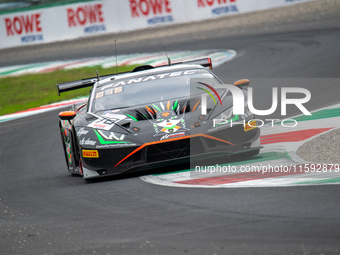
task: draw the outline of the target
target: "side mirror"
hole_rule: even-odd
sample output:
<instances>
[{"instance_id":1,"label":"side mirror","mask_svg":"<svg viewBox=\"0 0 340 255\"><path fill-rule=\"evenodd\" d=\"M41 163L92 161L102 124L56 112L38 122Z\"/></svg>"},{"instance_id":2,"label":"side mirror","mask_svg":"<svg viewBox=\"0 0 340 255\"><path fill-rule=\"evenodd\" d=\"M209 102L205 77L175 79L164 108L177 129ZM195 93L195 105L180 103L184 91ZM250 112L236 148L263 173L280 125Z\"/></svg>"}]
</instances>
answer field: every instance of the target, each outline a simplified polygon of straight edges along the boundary
<instances>
[{"instance_id":1,"label":"side mirror","mask_svg":"<svg viewBox=\"0 0 340 255\"><path fill-rule=\"evenodd\" d=\"M64 111L59 113L59 118L62 120L66 120L70 121L76 116L76 112L74 111Z\"/></svg>"}]
</instances>

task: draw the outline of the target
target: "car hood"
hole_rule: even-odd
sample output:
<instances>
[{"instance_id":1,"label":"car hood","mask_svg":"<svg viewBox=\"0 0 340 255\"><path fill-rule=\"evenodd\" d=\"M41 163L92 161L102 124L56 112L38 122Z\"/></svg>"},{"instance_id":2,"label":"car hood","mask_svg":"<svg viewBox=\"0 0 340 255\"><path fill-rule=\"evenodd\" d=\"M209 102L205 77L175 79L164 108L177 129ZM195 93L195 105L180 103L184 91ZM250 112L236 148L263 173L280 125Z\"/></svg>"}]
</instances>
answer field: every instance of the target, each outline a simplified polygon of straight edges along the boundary
<instances>
[{"instance_id":1,"label":"car hood","mask_svg":"<svg viewBox=\"0 0 340 255\"><path fill-rule=\"evenodd\" d=\"M181 99L176 99L128 108L108 110L94 113L89 113L85 114L85 118L86 122L82 121L75 125L77 132L82 128L95 130L93 132L89 132L88 135L92 134L91 139L105 139L109 138L114 140L118 140L122 137L126 140L132 141L137 144L168 139L177 138L190 135L196 132L200 133L212 128L212 119L219 114L232 106L232 101L231 96L224 96L221 103L208 98L207 103L207 114L202 116L201 107L202 102L201 97Z\"/></svg>"}]
</instances>

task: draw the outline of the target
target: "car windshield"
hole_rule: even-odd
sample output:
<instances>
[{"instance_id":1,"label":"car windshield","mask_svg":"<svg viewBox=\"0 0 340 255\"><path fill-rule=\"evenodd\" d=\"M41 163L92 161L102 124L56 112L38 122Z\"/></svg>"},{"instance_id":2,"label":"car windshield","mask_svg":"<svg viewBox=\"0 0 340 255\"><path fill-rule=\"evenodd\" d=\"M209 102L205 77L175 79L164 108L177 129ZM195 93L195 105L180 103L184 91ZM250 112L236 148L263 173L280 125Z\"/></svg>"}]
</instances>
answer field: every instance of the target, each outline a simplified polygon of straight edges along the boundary
<instances>
[{"instance_id":1,"label":"car windshield","mask_svg":"<svg viewBox=\"0 0 340 255\"><path fill-rule=\"evenodd\" d=\"M91 111L94 112L105 110L118 109L150 104L170 100L185 98L202 93L203 92L194 85L199 82L203 82L213 86L221 83L211 73L204 69L199 70L183 71L172 73L152 75L119 81L114 81L110 84L106 84L103 86L97 87L95 92L92 95L92 104Z\"/></svg>"}]
</instances>

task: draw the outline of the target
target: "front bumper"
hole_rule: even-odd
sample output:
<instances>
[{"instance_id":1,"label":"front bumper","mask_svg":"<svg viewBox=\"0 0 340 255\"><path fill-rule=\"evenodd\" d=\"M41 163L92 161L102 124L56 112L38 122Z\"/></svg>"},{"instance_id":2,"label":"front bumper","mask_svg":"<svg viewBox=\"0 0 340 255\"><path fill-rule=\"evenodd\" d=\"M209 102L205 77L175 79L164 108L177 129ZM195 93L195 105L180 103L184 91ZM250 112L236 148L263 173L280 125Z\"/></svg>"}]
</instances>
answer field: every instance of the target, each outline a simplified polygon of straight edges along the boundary
<instances>
[{"instance_id":1,"label":"front bumper","mask_svg":"<svg viewBox=\"0 0 340 255\"><path fill-rule=\"evenodd\" d=\"M182 163L206 158L221 157L231 157L237 154L259 150L261 147L259 142L260 130L257 128L245 133L243 127L234 127L233 128L223 129L207 134L195 134L172 139L151 142L138 146L115 148L104 148L98 149L98 157L82 157L83 171L85 179L94 178L104 176L115 175L129 171L149 169L162 166Z\"/></svg>"}]
</instances>

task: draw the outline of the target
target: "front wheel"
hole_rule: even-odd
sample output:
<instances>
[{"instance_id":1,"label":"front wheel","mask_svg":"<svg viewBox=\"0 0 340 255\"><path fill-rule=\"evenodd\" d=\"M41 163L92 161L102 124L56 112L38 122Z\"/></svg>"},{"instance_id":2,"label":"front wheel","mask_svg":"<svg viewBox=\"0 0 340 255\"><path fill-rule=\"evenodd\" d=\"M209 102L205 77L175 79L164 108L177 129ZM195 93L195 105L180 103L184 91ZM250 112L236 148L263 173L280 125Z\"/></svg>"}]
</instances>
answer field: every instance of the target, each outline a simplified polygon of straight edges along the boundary
<instances>
[{"instance_id":1,"label":"front wheel","mask_svg":"<svg viewBox=\"0 0 340 255\"><path fill-rule=\"evenodd\" d=\"M73 141L72 136L72 130L64 129L61 124L60 121L59 123L61 138L63 146L64 154L68 171L72 174L80 174L78 173L79 171L77 165L75 154L75 150Z\"/></svg>"}]
</instances>

